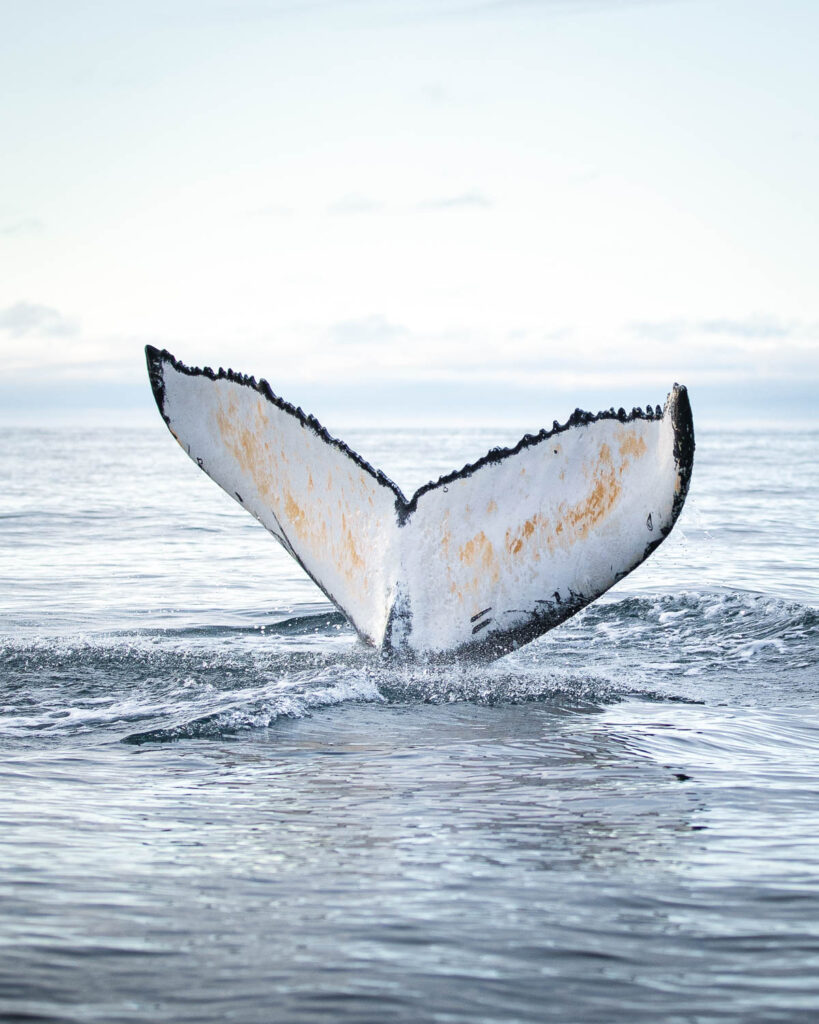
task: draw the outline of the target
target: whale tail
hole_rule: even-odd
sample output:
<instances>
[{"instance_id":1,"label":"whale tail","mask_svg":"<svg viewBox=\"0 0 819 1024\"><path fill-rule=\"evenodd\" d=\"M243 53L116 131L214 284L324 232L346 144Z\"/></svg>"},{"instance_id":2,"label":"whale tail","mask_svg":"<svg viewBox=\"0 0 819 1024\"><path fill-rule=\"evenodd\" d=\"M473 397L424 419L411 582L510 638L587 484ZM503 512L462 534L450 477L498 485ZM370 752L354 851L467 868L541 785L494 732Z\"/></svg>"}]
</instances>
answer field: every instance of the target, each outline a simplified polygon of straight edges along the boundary
<instances>
[{"instance_id":1,"label":"whale tail","mask_svg":"<svg viewBox=\"0 0 819 1024\"><path fill-rule=\"evenodd\" d=\"M590 414L577 410L566 423L522 438L514 448L493 450L477 462L423 486L409 500L391 480L326 431L317 420L274 395L266 381L223 370L188 368L168 352L146 347L150 380L159 410L174 437L197 465L269 530L348 619L365 642L405 656L499 656L549 630L592 601L647 558L670 532L686 498L693 463L694 435L687 389L675 384L663 408Z\"/></svg>"}]
</instances>

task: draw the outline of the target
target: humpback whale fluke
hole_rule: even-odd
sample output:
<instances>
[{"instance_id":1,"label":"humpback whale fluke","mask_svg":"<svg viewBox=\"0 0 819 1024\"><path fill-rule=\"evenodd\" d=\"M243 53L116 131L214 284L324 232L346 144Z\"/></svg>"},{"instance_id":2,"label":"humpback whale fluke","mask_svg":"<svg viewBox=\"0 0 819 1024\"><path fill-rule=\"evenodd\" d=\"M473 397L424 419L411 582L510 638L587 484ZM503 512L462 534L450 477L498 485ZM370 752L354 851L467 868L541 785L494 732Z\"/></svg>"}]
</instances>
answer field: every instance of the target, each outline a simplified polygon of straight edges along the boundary
<instances>
[{"instance_id":1,"label":"humpback whale fluke","mask_svg":"<svg viewBox=\"0 0 819 1024\"><path fill-rule=\"evenodd\" d=\"M478 461L422 487L408 500L391 480L326 431L316 419L274 395L266 381L228 371L187 367L166 351L146 347L149 376L159 410L175 439L204 471L269 530L348 619L365 642L399 655L498 657L546 632L601 595L648 557L673 528L688 491L694 452L692 416L686 388L675 384L663 407L590 413L576 410L565 424L524 437L513 448L492 450Z\"/></svg>"}]
</instances>

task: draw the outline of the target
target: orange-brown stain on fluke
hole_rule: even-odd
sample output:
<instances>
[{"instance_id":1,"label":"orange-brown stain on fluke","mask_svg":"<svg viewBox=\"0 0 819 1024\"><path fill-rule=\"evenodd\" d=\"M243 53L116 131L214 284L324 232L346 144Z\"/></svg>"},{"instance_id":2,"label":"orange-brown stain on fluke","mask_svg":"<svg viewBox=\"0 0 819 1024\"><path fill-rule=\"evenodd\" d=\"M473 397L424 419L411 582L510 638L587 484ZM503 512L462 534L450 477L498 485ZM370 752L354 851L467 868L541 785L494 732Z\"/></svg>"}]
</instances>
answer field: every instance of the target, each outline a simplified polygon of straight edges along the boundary
<instances>
[{"instance_id":1,"label":"orange-brown stain on fluke","mask_svg":"<svg viewBox=\"0 0 819 1024\"><path fill-rule=\"evenodd\" d=\"M554 552L555 542L551 529L550 521L539 513L535 513L516 529L507 530L505 537L505 543L506 551L513 557L517 557L524 548L530 549L527 556L537 561L540 557L540 551L544 546L548 548L550 552ZM533 546L531 542L532 536L536 538Z\"/></svg>"},{"instance_id":2,"label":"orange-brown stain on fluke","mask_svg":"<svg viewBox=\"0 0 819 1024\"><path fill-rule=\"evenodd\" d=\"M458 587L450 556L450 552L452 537L449 521L450 517L450 513L447 509L443 514L441 522L440 547L441 562L445 568L446 575L449 586L449 592L456 597L459 602L463 602L463 596Z\"/></svg>"},{"instance_id":3,"label":"orange-brown stain on fluke","mask_svg":"<svg viewBox=\"0 0 819 1024\"><path fill-rule=\"evenodd\" d=\"M328 516L330 504L311 498L309 516L294 492L284 449L271 434L269 421L262 402L256 405L253 428L246 426L235 399L230 397L216 409L216 427L227 450L233 455L239 468L252 479L259 496L282 523L290 541L298 541L299 557L310 556L317 563L325 561L330 553L337 570L355 590L366 585L365 564L352 531L347 524L344 511L343 493L338 501L342 529L332 529L332 520L339 521L338 513ZM364 479L350 477L347 486L352 490L364 487ZM315 482L308 470L307 492L314 490ZM333 482L332 472L327 473L327 489L331 490ZM273 447L265 437L274 441Z\"/></svg>"},{"instance_id":4,"label":"orange-brown stain on fluke","mask_svg":"<svg viewBox=\"0 0 819 1024\"><path fill-rule=\"evenodd\" d=\"M461 564L468 570L473 570L472 578L462 584L462 590L467 592L477 590L481 582L486 581L494 583L498 581L500 574L500 565L492 543L482 530L458 549L458 558ZM462 595L459 591L459 600L462 600Z\"/></svg>"},{"instance_id":5,"label":"orange-brown stain on fluke","mask_svg":"<svg viewBox=\"0 0 819 1024\"><path fill-rule=\"evenodd\" d=\"M625 433L619 440L619 452L621 457L625 459L629 456L636 458L641 458L647 452L647 447L644 439L636 430L632 430Z\"/></svg>"},{"instance_id":6,"label":"orange-brown stain on fluke","mask_svg":"<svg viewBox=\"0 0 819 1024\"><path fill-rule=\"evenodd\" d=\"M562 516L562 521L572 532L566 537L569 544L586 538L592 528L599 524L610 512L619 497L622 488L617 478L618 474L615 469L609 445L605 443L601 446L598 460L592 478L593 486L588 496L580 502L570 507Z\"/></svg>"},{"instance_id":7,"label":"orange-brown stain on fluke","mask_svg":"<svg viewBox=\"0 0 819 1024\"><path fill-rule=\"evenodd\" d=\"M341 501L340 530L334 530L335 537L331 539L328 533L327 518L321 505L311 507L312 516L308 516L304 509L300 506L290 490L286 489L284 493L284 505L288 526L302 546L302 551L307 552L318 561L326 559L327 553L332 553L336 568L350 585L357 588L366 582L362 577L365 564L359 550L352 530L349 525Z\"/></svg>"},{"instance_id":8,"label":"orange-brown stain on fluke","mask_svg":"<svg viewBox=\"0 0 819 1024\"><path fill-rule=\"evenodd\" d=\"M468 597L471 601L480 590L499 581L503 564L518 573L527 565L539 561L545 552L553 554L559 549L568 550L579 540L585 539L594 528L608 517L619 499L622 489L619 479L620 466L616 465L610 445L605 443L600 446L596 460L584 471L589 483L585 498L571 505L558 505L557 516L534 510L517 526L506 531L502 544L495 546L483 529L453 551L449 522L443 522L440 537L441 558L446 568L448 590L454 600L463 604Z\"/></svg>"},{"instance_id":9,"label":"orange-brown stain on fluke","mask_svg":"<svg viewBox=\"0 0 819 1024\"><path fill-rule=\"evenodd\" d=\"M565 550L587 537L590 531L608 516L620 496L621 488L609 445L604 443L600 449L597 461L591 474L591 488L585 498L567 508L563 505L559 507L560 517L553 526L548 518L539 512L531 515L519 526L506 531L504 548L510 557L517 560L524 556L528 559L537 559L541 550L545 548L552 554L558 546Z\"/></svg>"},{"instance_id":10,"label":"orange-brown stain on fluke","mask_svg":"<svg viewBox=\"0 0 819 1024\"><path fill-rule=\"evenodd\" d=\"M257 405L257 433L241 423L235 400L231 399L216 409L216 420L217 428L226 448L231 452L242 471L250 476L260 496L266 500L270 499L273 493L273 482L271 477L279 477L277 460L265 452L263 457L257 434L261 434L267 422L262 410Z\"/></svg>"},{"instance_id":11,"label":"orange-brown stain on fluke","mask_svg":"<svg viewBox=\"0 0 819 1024\"><path fill-rule=\"evenodd\" d=\"M542 530L543 526L548 526L548 521L543 519L539 514L534 514L531 518L527 519L521 526L514 530L507 530L505 538L506 550L512 555L517 555L522 549L526 541L534 535L536 531Z\"/></svg>"},{"instance_id":12,"label":"orange-brown stain on fluke","mask_svg":"<svg viewBox=\"0 0 819 1024\"><path fill-rule=\"evenodd\" d=\"M290 524L300 539L305 539L307 531L307 518L303 510L298 504L289 490L286 490L284 496L285 511Z\"/></svg>"}]
</instances>

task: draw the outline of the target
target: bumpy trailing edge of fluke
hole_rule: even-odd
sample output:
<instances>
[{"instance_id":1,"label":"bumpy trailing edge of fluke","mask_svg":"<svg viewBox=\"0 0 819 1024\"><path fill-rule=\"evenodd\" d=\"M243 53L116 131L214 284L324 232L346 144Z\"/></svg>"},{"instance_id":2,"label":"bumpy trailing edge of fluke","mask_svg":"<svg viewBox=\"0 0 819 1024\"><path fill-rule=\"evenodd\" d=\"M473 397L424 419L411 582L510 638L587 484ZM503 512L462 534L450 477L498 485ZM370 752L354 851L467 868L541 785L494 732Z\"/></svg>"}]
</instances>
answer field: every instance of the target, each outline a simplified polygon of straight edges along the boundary
<instances>
[{"instance_id":1,"label":"bumpy trailing edge of fluke","mask_svg":"<svg viewBox=\"0 0 819 1024\"><path fill-rule=\"evenodd\" d=\"M166 351L146 347L150 381L160 411L173 436L196 464L267 528L349 620L364 641L397 656L496 658L548 631L602 594L648 557L673 528L688 491L694 455L694 433L686 388L675 384L663 407L592 413L576 410L567 422L522 438L513 448L491 450L485 457L422 487L409 500L391 480L326 431L316 419L276 396L265 381L221 369L187 367Z\"/></svg>"}]
</instances>

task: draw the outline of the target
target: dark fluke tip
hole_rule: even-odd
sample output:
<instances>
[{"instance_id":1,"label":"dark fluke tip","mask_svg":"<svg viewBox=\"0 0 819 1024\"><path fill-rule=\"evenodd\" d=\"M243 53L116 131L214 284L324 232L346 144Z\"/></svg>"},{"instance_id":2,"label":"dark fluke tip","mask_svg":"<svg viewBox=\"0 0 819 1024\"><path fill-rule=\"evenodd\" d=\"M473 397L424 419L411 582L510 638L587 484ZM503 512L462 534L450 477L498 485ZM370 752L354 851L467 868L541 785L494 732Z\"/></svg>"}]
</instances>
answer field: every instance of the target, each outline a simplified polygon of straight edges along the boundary
<instances>
[{"instance_id":1,"label":"dark fluke tip","mask_svg":"<svg viewBox=\"0 0 819 1024\"><path fill-rule=\"evenodd\" d=\"M681 509L689 489L693 466L695 447L693 417L687 387L675 384L667 403L674 431L674 456L680 478L679 489L675 496L673 517L675 521Z\"/></svg>"},{"instance_id":2,"label":"dark fluke tip","mask_svg":"<svg viewBox=\"0 0 819 1024\"><path fill-rule=\"evenodd\" d=\"M165 420L164 407L165 391L163 362L170 354L151 345L146 345L145 350L149 379L154 397L160 413Z\"/></svg>"}]
</instances>

